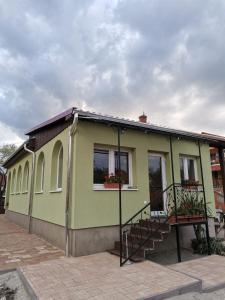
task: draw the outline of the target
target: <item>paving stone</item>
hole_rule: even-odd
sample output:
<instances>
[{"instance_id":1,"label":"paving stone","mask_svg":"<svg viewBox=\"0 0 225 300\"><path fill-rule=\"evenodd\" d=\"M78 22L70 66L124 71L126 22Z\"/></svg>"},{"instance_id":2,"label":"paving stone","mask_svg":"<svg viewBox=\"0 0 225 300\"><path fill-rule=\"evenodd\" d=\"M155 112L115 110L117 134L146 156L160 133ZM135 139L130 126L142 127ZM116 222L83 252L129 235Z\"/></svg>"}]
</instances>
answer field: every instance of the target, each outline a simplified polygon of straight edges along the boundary
<instances>
[{"instance_id":1,"label":"paving stone","mask_svg":"<svg viewBox=\"0 0 225 300\"><path fill-rule=\"evenodd\" d=\"M0 215L0 269L16 268L23 265L40 263L42 261L50 260L59 257L63 256L64 253L59 249L37 236L33 234L28 234L26 230L9 221L4 215Z\"/></svg>"},{"instance_id":2,"label":"paving stone","mask_svg":"<svg viewBox=\"0 0 225 300\"><path fill-rule=\"evenodd\" d=\"M225 256L212 255L211 256L207 256L197 260L180 263L169 266L170 269L180 272L187 275L192 276L202 281L203 286L203 290L208 291L206 290L214 289L218 287L225 286Z\"/></svg>"},{"instance_id":3,"label":"paving stone","mask_svg":"<svg viewBox=\"0 0 225 300\"><path fill-rule=\"evenodd\" d=\"M197 283L198 281L188 276L179 273L149 261L145 261L140 263L122 267L119 266L119 258L107 253L100 253L83 257L60 258L56 260L46 261L36 265L25 266L21 268L23 273L31 284L39 298L47 300L51 298L57 298L57 294L61 299L61 293L65 299L99 299L138 299L152 296L158 293L162 293L171 290L184 286Z\"/></svg>"}]
</instances>

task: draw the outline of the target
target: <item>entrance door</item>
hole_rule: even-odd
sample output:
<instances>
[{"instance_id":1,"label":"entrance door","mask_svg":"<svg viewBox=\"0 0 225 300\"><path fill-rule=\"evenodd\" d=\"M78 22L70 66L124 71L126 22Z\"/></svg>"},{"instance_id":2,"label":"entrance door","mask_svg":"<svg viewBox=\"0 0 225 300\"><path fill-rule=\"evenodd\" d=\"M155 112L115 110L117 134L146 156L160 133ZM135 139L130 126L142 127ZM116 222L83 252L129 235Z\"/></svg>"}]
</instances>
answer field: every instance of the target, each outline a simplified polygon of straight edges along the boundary
<instances>
[{"instance_id":1,"label":"entrance door","mask_svg":"<svg viewBox=\"0 0 225 300\"><path fill-rule=\"evenodd\" d=\"M149 156L148 162L149 166L149 182L150 198L151 214L154 215L160 214L164 215L165 213L165 195L162 194L162 191L166 188L165 157L161 154L156 154L150 153Z\"/></svg>"}]
</instances>

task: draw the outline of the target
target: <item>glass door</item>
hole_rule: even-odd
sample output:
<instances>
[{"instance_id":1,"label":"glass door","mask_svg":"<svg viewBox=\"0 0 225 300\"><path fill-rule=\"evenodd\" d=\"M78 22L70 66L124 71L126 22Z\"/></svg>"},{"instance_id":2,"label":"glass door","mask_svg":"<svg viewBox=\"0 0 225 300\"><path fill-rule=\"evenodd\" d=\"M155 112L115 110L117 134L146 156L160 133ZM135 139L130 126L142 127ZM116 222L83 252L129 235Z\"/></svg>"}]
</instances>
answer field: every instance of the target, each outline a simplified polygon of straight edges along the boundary
<instances>
[{"instance_id":1,"label":"glass door","mask_svg":"<svg viewBox=\"0 0 225 300\"><path fill-rule=\"evenodd\" d=\"M165 213L165 195L161 194L166 187L165 158L163 155L159 154L149 154L148 162L149 168L149 182L150 198L151 214L154 215L162 214L163 216Z\"/></svg>"}]
</instances>

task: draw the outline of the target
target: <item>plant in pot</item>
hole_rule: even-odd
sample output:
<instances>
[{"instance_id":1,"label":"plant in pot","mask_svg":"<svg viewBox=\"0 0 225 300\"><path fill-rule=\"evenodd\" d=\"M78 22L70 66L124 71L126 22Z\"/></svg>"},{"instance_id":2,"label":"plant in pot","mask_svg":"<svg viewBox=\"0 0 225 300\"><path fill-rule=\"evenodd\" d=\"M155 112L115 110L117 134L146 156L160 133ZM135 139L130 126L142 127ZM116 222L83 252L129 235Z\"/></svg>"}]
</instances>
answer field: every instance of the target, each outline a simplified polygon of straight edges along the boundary
<instances>
[{"instance_id":1,"label":"plant in pot","mask_svg":"<svg viewBox=\"0 0 225 300\"><path fill-rule=\"evenodd\" d=\"M177 215L177 222L190 222L196 220L203 220L205 217L205 213L204 200L202 196L197 192L192 192L188 191L186 192L182 190L181 189L180 193L177 193L177 207L175 210L175 203L173 202L170 208L169 224L170 223L176 223L176 213ZM206 209L209 214L208 210L210 209Z\"/></svg>"},{"instance_id":2,"label":"plant in pot","mask_svg":"<svg viewBox=\"0 0 225 300\"><path fill-rule=\"evenodd\" d=\"M118 189L119 187L119 178L118 176L113 174L112 172L111 174L110 174L106 176L105 177L104 187L107 188L113 188ZM122 187L122 184L121 185Z\"/></svg>"},{"instance_id":3,"label":"plant in pot","mask_svg":"<svg viewBox=\"0 0 225 300\"><path fill-rule=\"evenodd\" d=\"M119 187L119 182L121 179L121 187L123 187L123 184L128 184L128 175L126 171L121 170L121 173L117 172L114 174L112 173L106 176L105 177L104 187L107 188L113 188L118 189Z\"/></svg>"}]
</instances>

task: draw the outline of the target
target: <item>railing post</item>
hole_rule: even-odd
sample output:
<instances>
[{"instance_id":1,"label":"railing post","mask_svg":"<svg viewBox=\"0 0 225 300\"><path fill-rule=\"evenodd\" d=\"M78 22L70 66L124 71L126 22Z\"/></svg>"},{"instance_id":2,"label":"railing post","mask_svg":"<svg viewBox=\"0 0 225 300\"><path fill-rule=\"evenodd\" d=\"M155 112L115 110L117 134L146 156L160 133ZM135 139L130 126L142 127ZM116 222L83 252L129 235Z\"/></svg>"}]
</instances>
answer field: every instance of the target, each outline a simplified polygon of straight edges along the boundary
<instances>
[{"instance_id":1,"label":"railing post","mask_svg":"<svg viewBox=\"0 0 225 300\"><path fill-rule=\"evenodd\" d=\"M120 266L122 266L122 253L123 249L122 241L123 243L122 230L122 205L121 182L121 146L120 139L121 129L119 125L117 129L118 145L118 151L117 149L118 157L118 170L119 188L119 226L120 244Z\"/></svg>"},{"instance_id":2,"label":"railing post","mask_svg":"<svg viewBox=\"0 0 225 300\"><path fill-rule=\"evenodd\" d=\"M204 208L205 212L206 224L206 235L208 250L208 255L211 255L210 237L209 234L208 221L207 206L206 201L205 190L204 179L203 172L202 161L201 150L200 141L198 140L199 155L200 163L201 176L203 192Z\"/></svg>"},{"instance_id":3,"label":"railing post","mask_svg":"<svg viewBox=\"0 0 225 300\"><path fill-rule=\"evenodd\" d=\"M173 153L172 141L172 137L170 135L170 149L171 163L172 179L173 190L174 200L175 212L176 222L177 224L177 207L176 194L175 183L174 168Z\"/></svg>"},{"instance_id":4,"label":"railing post","mask_svg":"<svg viewBox=\"0 0 225 300\"><path fill-rule=\"evenodd\" d=\"M178 262L181 262L181 255L180 242L179 227L177 213L177 204L176 193L175 182L174 169L173 152L172 142L172 138L170 135L170 147L171 163L172 179L173 189L174 201L174 205L176 221L175 230L176 228L176 233L177 251L177 256Z\"/></svg>"}]
</instances>

